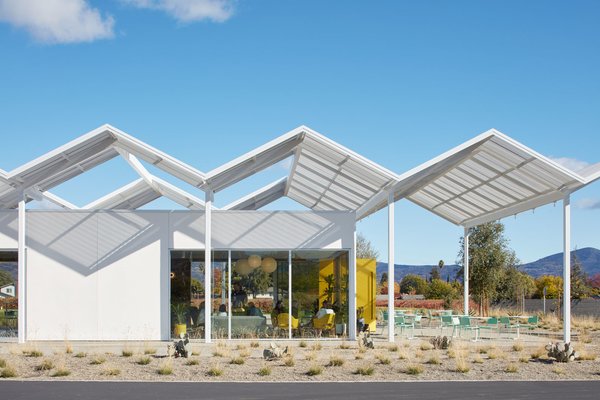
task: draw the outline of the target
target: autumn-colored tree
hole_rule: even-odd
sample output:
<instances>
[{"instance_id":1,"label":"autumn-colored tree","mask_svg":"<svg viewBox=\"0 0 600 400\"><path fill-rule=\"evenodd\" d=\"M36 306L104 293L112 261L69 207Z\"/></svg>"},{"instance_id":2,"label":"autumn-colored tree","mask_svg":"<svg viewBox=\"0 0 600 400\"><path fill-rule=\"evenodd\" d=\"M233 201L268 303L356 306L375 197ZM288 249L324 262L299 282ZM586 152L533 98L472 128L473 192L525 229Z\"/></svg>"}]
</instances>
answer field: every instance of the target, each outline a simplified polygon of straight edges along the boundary
<instances>
[{"instance_id":1,"label":"autumn-colored tree","mask_svg":"<svg viewBox=\"0 0 600 400\"><path fill-rule=\"evenodd\" d=\"M546 287L546 298L553 299L557 299L562 297L563 289L563 281L562 277L551 275L542 275L536 279L535 283L536 287L535 297L542 298L543 294L544 287Z\"/></svg>"}]
</instances>

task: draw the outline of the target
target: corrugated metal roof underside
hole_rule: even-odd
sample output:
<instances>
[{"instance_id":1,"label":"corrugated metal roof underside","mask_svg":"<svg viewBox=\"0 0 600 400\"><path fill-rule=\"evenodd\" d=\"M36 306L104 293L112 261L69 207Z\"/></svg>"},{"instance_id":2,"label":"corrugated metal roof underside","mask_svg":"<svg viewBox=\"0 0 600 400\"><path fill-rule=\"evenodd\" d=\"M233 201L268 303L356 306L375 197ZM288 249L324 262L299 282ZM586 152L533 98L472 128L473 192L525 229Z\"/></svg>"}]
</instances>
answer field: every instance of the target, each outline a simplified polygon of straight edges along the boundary
<instances>
[{"instance_id":1,"label":"corrugated metal roof underside","mask_svg":"<svg viewBox=\"0 0 600 400\"><path fill-rule=\"evenodd\" d=\"M245 196L234 202L222 208L222 210L257 210L283 197L284 197L287 183L287 177L284 177L262 188L257 191Z\"/></svg>"},{"instance_id":2,"label":"corrugated metal roof underside","mask_svg":"<svg viewBox=\"0 0 600 400\"><path fill-rule=\"evenodd\" d=\"M468 226L497 219L543 205L564 198L566 193L583 185L581 181L533 153L519 147L499 136L493 136L476 147L467 158L449 168L441 175L430 181L423 180L427 183L406 197L413 202L455 224Z\"/></svg>"},{"instance_id":3,"label":"corrugated metal roof underside","mask_svg":"<svg viewBox=\"0 0 600 400\"><path fill-rule=\"evenodd\" d=\"M141 178L123 187L98 200L83 207L83 209L94 209L98 210L103 209L116 209L133 210L143 206L160 197L161 195L145 181Z\"/></svg>"}]
</instances>

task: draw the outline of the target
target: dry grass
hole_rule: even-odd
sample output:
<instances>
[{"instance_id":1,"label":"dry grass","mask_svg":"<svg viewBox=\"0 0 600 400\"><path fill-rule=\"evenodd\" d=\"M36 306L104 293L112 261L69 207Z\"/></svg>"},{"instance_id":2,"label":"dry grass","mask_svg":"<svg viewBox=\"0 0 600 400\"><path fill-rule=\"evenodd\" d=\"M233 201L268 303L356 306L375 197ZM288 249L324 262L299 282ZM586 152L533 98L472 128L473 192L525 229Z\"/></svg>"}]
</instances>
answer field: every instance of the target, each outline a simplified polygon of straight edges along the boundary
<instances>
[{"instance_id":1,"label":"dry grass","mask_svg":"<svg viewBox=\"0 0 600 400\"><path fill-rule=\"evenodd\" d=\"M565 372L564 368L559 366L556 366L552 368L552 372L558 375L562 375L566 373Z\"/></svg>"},{"instance_id":2,"label":"dry grass","mask_svg":"<svg viewBox=\"0 0 600 400\"><path fill-rule=\"evenodd\" d=\"M531 353L531 358L535 360L540 359L544 357L547 357L547 351L544 346L542 346L538 348Z\"/></svg>"},{"instance_id":3,"label":"dry grass","mask_svg":"<svg viewBox=\"0 0 600 400\"><path fill-rule=\"evenodd\" d=\"M244 344L237 344L236 349L237 350L239 351L247 349L247 346Z\"/></svg>"},{"instance_id":4,"label":"dry grass","mask_svg":"<svg viewBox=\"0 0 600 400\"><path fill-rule=\"evenodd\" d=\"M381 353L376 355L376 359L380 362L379 363L383 365L387 365L391 364L391 358Z\"/></svg>"},{"instance_id":5,"label":"dry grass","mask_svg":"<svg viewBox=\"0 0 600 400\"><path fill-rule=\"evenodd\" d=\"M18 374L15 368L9 365L5 365L0 373L0 378L13 378L18 376Z\"/></svg>"},{"instance_id":6,"label":"dry grass","mask_svg":"<svg viewBox=\"0 0 600 400\"><path fill-rule=\"evenodd\" d=\"M149 347L145 347L143 352L144 352L145 355L152 355L156 354L157 350L156 348Z\"/></svg>"},{"instance_id":7,"label":"dry grass","mask_svg":"<svg viewBox=\"0 0 600 400\"><path fill-rule=\"evenodd\" d=\"M267 376L271 375L272 371L271 367L269 366L264 366L259 369L258 374L260 376Z\"/></svg>"},{"instance_id":8,"label":"dry grass","mask_svg":"<svg viewBox=\"0 0 600 400\"><path fill-rule=\"evenodd\" d=\"M439 365L442 363L438 354L432 354L429 358L425 363L428 364L435 365Z\"/></svg>"},{"instance_id":9,"label":"dry grass","mask_svg":"<svg viewBox=\"0 0 600 400\"><path fill-rule=\"evenodd\" d=\"M578 336L578 340L579 342L588 344L592 342L592 338L587 329L584 329Z\"/></svg>"},{"instance_id":10,"label":"dry grass","mask_svg":"<svg viewBox=\"0 0 600 400\"><path fill-rule=\"evenodd\" d=\"M308 361L312 361L316 359L316 354L315 352L311 352L305 355L305 359Z\"/></svg>"},{"instance_id":11,"label":"dry grass","mask_svg":"<svg viewBox=\"0 0 600 400\"><path fill-rule=\"evenodd\" d=\"M253 348L258 348L260 345L261 344L257 341L253 341L250 343L250 347Z\"/></svg>"},{"instance_id":12,"label":"dry grass","mask_svg":"<svg viewBox=\"0 0 600 400\"><path fill-rule=\"evenodd\" d=\"M312 350L317 351L318 351L322 350L322 344L319 342L317 342L312 345Z\"/></svg>"},{"instance_id":13,"label":"dry grass","mask_svg":"<svg viewBox=\"0 0 600 400\"><path fill-rule=\"evenodd\" d=\"M216 365L211 366L207 372L207 375L215 377L220 376L222 375L224 371L223 370L218 364L214 364Z\"/></svg>"},{"instance_id":14,"label":"dry grass","mask_svg":"<svg viewBox=\"0 0 600 400\"><path fill-rule=\"evenodd\" d=\"M571 321L572 327L577 329L597 331L600 330L600 318L592 316L572 316Z\"/></svg>"},{"instance_id":15,"label":"dry grass","mask_svg":"<svg viewBox=\"0 0 600 400\"><path fill-rule=\"evenodd\" d=\"M213 349L212 355L215 357L227 357L229 354L229 352L224 349L217 347L214 351Z\"/></svg>"},{"instance_id":16,"label":"dry grass","mask_svg":"<svg viewBox=\"0 0 600 400\"><path fill-rule=\"evenodd\" d=\"M341 349L344 350L348 349L351 349L353 346L348 343L344 341L338 346L340 350Z\"/></svg>"},{"instance_id":17,"label":"dry grass","mask_svg":"<svg viewBox=\"0 0 600 400\"><path fill-rule=\"evenodd\" d=\"M404 371L406 374L413 375L418 375L424 372L424 367L418 364L410 364L412 365L408 365Z\"/></svg>"},{"instance_id":18,"label":"dry grass","mask_svg":"<svg viewBox=\"0 0 600 400\"><path fill-rule=\"evenodd\" d=\"M51 360L47 359L45 359L42 363L36 366L35 369L37 371L44 371L51 370L53 367L54 369L54 364Z\"/></svg>"},{"instance_id":19,"label":"dry grass","mask_svg":"<svg viewBox=\"0 0 600 400\"><path fill-rule=\"evenodd\" d=\"M319 375L323 372L323 368L321 366L317 365L313 365L308 369L307 374L309 376L315 376Z\"/></svg>"},{"instance_id":20,"label":"dry grass","mask_svg":"<svg viewBox=\"0 0 600 400\"><path fill-rule=\"evenodd\" d=\"M95 355L90 362L91 365L99 365L103 364L106 360L103 356Z\"/></svg>"},{"instance_id":21,"label":"dry grass","mask_svg":"<svg viewBox=\"0 0 600 400\"><path fill-rule=\"evenodd\" d=\"M487 354L488 358L492 360L494 359L501 358L505 358L505 357L504 353L500 350L496 348L490 348L487 352Z\"/></svg>"},{"instance_id":22,"label":"dry grass","mask_svg":"<svg viewBox=\"0 0 600 400\"><path fill-rule=\"evenodd\" d=\"M407 348L401 348L398 352L398 357L401 361L402 360L408 359L408 353L406 349Z\"/></svg>"},{"instance_id":23,"label":"dry grass","mask_svg":"<svg viewBox=\"0 0 600 400\"><path fill-rule=\"evenodd\" d=\"M577 360L584 361L592 361L596 360L596 354L586 351L588 350L583 349L578 351L577 352L577 356L578 354Z\"/></svg>"},{"instance_id":24,"label":"dry grass","mask_svg":"<svg viewBox=\"0 0 600 400\"><path fill-rule=\"evenodd\" d=\"M479 354L477 355L473 358L472 362L478 364L483 364L484 362L484 360Z\"/></svg>"},{"instance_id":25,"label":"dry grass","mask_svg":"<svg viewBox=\"0 0 600 400\"><path fill-rule=\"evenodd\" d=\"M134 354L132 350L127 349L123 349L121 353L122 357L130 357Z\"/></svg>"},{"instance_id":26,"label":"dry grass","mask_svg":"<svg viewBox=\"0 0 600 400\"><path fill-rule=\"evenodd\" d=\"M513 351L518 352L519 352L523 351L524 347L523 342L519 341L514 342L514 343L512 347Z\"/></svg>"},{"instance_id":27,"label":"dry grass","mask_svg":"<svg viewBox=\"0 0 600 400\"><path fill-rule=\"evenodd\" d=\"M74 357L78 358L82 358L86 357L87 354L84 352L79 352L75 354Z\"/></svg>"},{"instance_id":28,"label":"dry grass","mask_svg":"<svg viewBox=\"0 0 600 400\"><path fill-rule=\"evenodd\" d=\"M366 365L364 366L360 366L355 370L355 374L366 376L374 375L375 369L372 365Z\"/></svg>"},{"instance_id":29,"label":"dry grass","mask_svg":"<svg viewBox=\"0 0 600 400\"><path fill-rule=\"evenodd\" d=\"M70 370L69 370L63 366L56 368L54 372L50 375L53 377L63 377L67 376L71 374Z\"/></svg>"},{"instance_id":30,"label":"dry grass","mask_svg":"<svg viewBox=\"0 0 600 400\"><path fill-rule=\"evenodd\" d=\"M335 366L343 366L345 362L346 361L342 358L338 356L331 356L329 361L328 366L334 367Z\"/></svg>"},{"instance_id":31,"label":"dry grass","mask_svg":"<svg viewBox=\"0 0 600 400\"><path fill-rule=\"evenodd\" d=\"M136 362L136 364L141 365L147 365L151 362L151 358L147 356L141 356Z\"/></svg>"},{"instance_id":32,"label":"dry grass","mask_svg":"<svg viewBox=\"0 0 600 400\"><path fill-rule=\"evenodd\" d=\"M231 359L230 364L237 365L241 365L245 364L245 359L242 357L235 357Z\"/></svg>"},{"instance_id":33,"label":"dry grass","mask_svg":"<svg viewBox=\"0 0 600 400\"><path fill-rule=\"evenodd\" d=\"M65 353L68 354L72 354L73 352L73 348L71 344L67 342L65 345Z\"/></svg>"},{"instance_id":34,"label":"dry grass","mask_svg":"<svg viewBox=\"0 0 600 400\"><path fill-rule=\"evenodd\" d=\"M519 368L518 369L518 365L515 363L509 363L504 370L504 372L509 373L517 373Z\"/></svg>"},{"instance_id":35,"label":"dry grass","mask_svg":"<svg viewBox=\"0 0 600 400\"><path fill-rule=\"evenodd\" d=\"M363 353L359 351L355 353L355 359L358 360L364 359L364 353Z\"/></svg>"},{"instance_id":36,"label":"dry grass","mask_svg":"<svg viewBox=\"0 0 600 400\"><path fill-rule=\"evenodd\" d=\"M109 376L116 376L120 375L121 371L120 369L115 367L110 367L112 368L105 368L102 373L102 375Z\"/></svg>"},{"instance_id":37,"label":"dry grass","mask_svg":"<svg viewBox=\"0 0 600 400\"><path fill-rule=\"evenodd\" d=\"M399 350L399 346L397 344L393 344L388 347L388 351L391 352L398 352Z\"/></svg>"},{"instance_id":38,"label":"dry grass","mask_svg":"<svg viewBox=\"0 0 600 400\"><path fill-rule=\"evenodd\" d=\"M455 366L454 371L456 372L465 373L469 372L471 367L468 358L468 350L466 347L457 345L454 350L455 350L455 356L454 358L455 362Z\"/></svg>"},{"instance_id":39,"label":"dry grass","mask_svg":"<svg viewBox=\"0 0 600 400\"><path fill-rule=\"evenodd\" d=\"M251 354L251 352L247 349L243 349L245 350L240 351L239 356L244 358L248 358Z\"/></svg>"},{"instance_id":40,"label":"dry grass","mask_svg":"<svg viewBox=\"0 0 600 400\"><path fill-rule=\"evenodd\" d=\"M35 357L33 358L41 357L44 355L43 352L35 349L30 349L32 350L24 350L23 353L26 357Z\"/></svg>"},{"instance_id":41,"label":"dry grass","mask_svg":"<svg viewBox=\"0 0 600 400\"><path fill-rule=\"evenodd\" d=\"M171 359L167 359L158 366L157 373L160 375L171 375L173 372L173 367Z\"/></svg>"},{"instance_id":42,"label":"dry grass","mask_svg":"<svg viewBox=\"0 0 600 400\"><path fill-rule=\"evenodd\" d=\"M188 359L185 364L187 366L192 366L199 365L199 360L197 359Z\"/></svg>"},{"instance_id":43,"label":"dry grass","mask_svg":"<svg viewBox=\"0 0 600 400\"><path fill-rule=\"evenodd\" d=\"M526 356L522 356L519 358L519 362L524 363L528 363L530 361L530 357Z\"/></svg>"},{"instance_id":44,"label":"dry grass","mask_svg":"<svg viewBox=\"0 0 600 400\"><path fill-rule=\"evenodd\" d=\"M293 356L286 356L284 360L284 365L287 367L291 367L295 366L295 360Z\"/></svg>"},{"instance_id":45,"label":"dry grass","mask_svg":"<svg viewBox=\"0 0 600 400\"><path fill-rule=\"evenodd\" d=\"M307 346L307 342L305 340L301 340L298 345L301 348L306 348Z\"/></svg>"},{"instance_id":46,"label":"dry grass","mask_svg":"<svg viewBox=\"0 0 600 400\"><path fill-rule=\"evenodd\" d=\"M420 346L419 345L420 350L424 351L428 351L433 349L434 347L432 344L426 341L421 341Z\"/></svg>"},{"instance_id":47,"label":"dry grass","mask_svg":"<svg viewBox=\"0 0 600 400\"><path fill-rule=\"evenodd\" d=\"M6 365L6 360L5 360L1 358L0 359L0 368L4 368Z\"/></svg>"}]
</instances>

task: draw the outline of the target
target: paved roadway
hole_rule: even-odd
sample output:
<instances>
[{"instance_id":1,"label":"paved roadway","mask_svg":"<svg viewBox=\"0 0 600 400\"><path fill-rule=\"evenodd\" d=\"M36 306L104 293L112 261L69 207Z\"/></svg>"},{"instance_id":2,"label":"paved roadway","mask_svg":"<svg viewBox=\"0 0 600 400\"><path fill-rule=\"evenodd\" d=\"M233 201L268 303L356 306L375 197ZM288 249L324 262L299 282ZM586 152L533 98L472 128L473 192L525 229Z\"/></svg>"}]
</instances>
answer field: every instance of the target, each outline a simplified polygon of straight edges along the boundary
<instances>
[{"instance_id":1,"label":"paved roadway","mask_svg":"<svg viewBox=\"0 0 600 400\"><path fill-rule=\"evenodd\" d=\"M303 400L310 399L342 400L353 399L403 399L434 400L495 399L510 400L514 399L575 400L600 399L600 381L502 382L426 382L422 381L393 383L382 382L372 383L205 383L85 382L34 382L0 381L0 398L8 400L29 400L104 399L117 400L121 399L136 400L241 399L264 399L268 400L293 399Z\"/></svg>"}]
</instances>

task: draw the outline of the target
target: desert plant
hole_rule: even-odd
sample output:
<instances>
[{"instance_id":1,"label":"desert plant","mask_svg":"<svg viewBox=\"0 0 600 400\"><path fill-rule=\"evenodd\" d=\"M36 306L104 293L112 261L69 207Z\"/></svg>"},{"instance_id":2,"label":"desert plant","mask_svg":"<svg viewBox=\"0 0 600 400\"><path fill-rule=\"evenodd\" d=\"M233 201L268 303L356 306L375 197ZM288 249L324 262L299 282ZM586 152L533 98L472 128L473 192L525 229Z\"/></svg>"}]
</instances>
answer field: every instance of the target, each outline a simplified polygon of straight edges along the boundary
<instances>
[{"instance_id":1,"label":"desert plant","mask_svg":"<svg viewBox=\"0 0 600 400\"><path fill-rule=\"evenodd\" d=\"M442 363L441 362L439 357L437 354L433 354L426 362L426 364L438 365Z\"/></svg>"},{"instance_id":2,"label":"desert plant","mask_svg":"<svg viewBox=\"0 0 600 400\"><path fill-rule=\"evenodd\" d=\"M96 355L97 356L94 356L90 362L91 365L98 365L103 364L106 360L104 357Z\"/></svg>"},{"instance_id":3,"label":"desert plant","mask_svg":"<svg viewBox=\"0 0 600 400\"><path fill-rule=\"evenodd\" d=\"M33 350L24 351L24 355L28 357L41 357L44 355L42 351L37 350L33 349Z\"/></svg>"},{"instance_id":4,"label":"desert plant","mask_svg":"<svg viewBox=\"0 0 600 400\"><path fill-rule=\"evenodd\" d=\"M210 376L214 377L221 376L223 373L223 369L221 369L216 363L215 365L211 366L207 372L207 375Z\"/></svg>"},{"instance_id":5,"label":"desert plant","mask_svg":"<svg viewBox=\"0 0 600 400\"><path fill-rule=\"evenodd\" d=\"M185 364L185 365L190 366L194 366L199 364L199 360L195 359L188 359Z\"/></svg>"},{"instance_id":6,"label":"desert plant","mask_svg":"<svg viewBox=\"0 0 600 400\"><path fill-rule=\"evenodd\" d=\"M141 357L135 362L139 365L147 365L151 362L151 358L147 356L142 356L144 357Z\"/></svg>"},{"instance_id":7,"label":"desert plant","mask_svg":"<svg viewBox=\"0 0 600 400\"><path fill-rule=\"evenodd\" d=\"M173 372L172 361L169 359L160 364L159 368L157 369L157 373L160 375L171 375Z\"/></svg>"},{"instance_id":8,"label":"desert plant","mask_svg":"<svg viewBox=\"0 0 600 400\"><path fill-rule=\"evenodd\" d=\"M307 374L309 376L315 376L319 375L323 372L323 368L321 366L317 365L313 365L308 369Z\"/></svg>"},{"instance_id":9,"label":"desert plant","mask_svg":"<svg viewBox=\"0 0 600 400\"><path fill-rule=\"evenodd\" d=\"M301 340L299 343L299 347L304 348L308 347L307 346L307 342L305 340Z\"/></svg>"},{"instance_id":10,"label":"desert plant","mask_svg":"<svg viewBox=\"0 0 600 400\"><path fill-rule=\"evenodd\" d=\"M329 361L328 366L343 366L345 362L346 361L342 358L338 356L331 356Z\"/></svg>"},{"instance_id":11,"label":"desert plant","mask_svg":"<svg viewBox=\"0 0 600 400\"><path fill-rule=\"evenodd\" d=\"M270 367L268 366L264 366L260 368L258 372L258 375L262 376L266 376L271 375L272 371Z\"/></svg>"},{"instance_id":12,"label":"desert plant","mask_svg":"<svg viewBox=\"0 0 600 400\"><path fill-rule=\"evenodd\" d=\"M581 350L577 352L577 360L584 361L592 361L596 360L596 355L585 350Z\"/></svg>"},{"instance_id":13,"label":"desert plant","mask_svg":"<svg viewBox=\"0 0 600 400\"><path fill-rule=\"evenodd\" d=\"M78 358L82 358L86 357L86 353L84 352L79 352L75 354L74 357Z\"/></svg>"},{"instance_id":14,"label":"desert plant","mask_svg":"<svg viewBox=\"0 0 600 400\"><path fill-rule=\"evenodd\" d=\"M120 375L121 371L121 370L115 367L111 367L113 368L107 368L103 370L102 374L106 376L115 376Z\"/></svg>"},{"instance_id":15,"label":"desert plant","mask_svg":"<svg viewBox=\"0 0 600 400\"><path fill-rule=\"evenodd\" d=\"M252 341L250 344L251 347L254 348L258 348L260 345L261 344L257 341Z\"/></svg>"},{"instance_id":16,"label":"desert plant","mask_svg":"<svg viewBox=\"0 0 600 400\"><path fill-rule=\"evenodd\" d=\"M317 342L312 345L312 350L316 351L320 351L322 348L322 344L319 342Z\"/></svg>"},{"instance_id":17,"label":"desert plant","mask_svg":"<svg viewBox=\"0 0 600 400\"><path fill-rule=\"evenodd\" d=\"M401 348L398 353L398 357L400 360L404 360L408 358L408 354L406 350L406 348Z\"/></svg>"},{"instance_id":18,"label":"desert plant","mask_svg":"<svg viewBox=\"0 0 600 400\"><path fill-rule=\"evenodd\" d=\"M481 364L485 361L483 359L480 355L476 355L473 359L473 363L480 364Z\"/></svg>"},{"instance_id":19,"label":"desert plant","mask_svg":"<svg viewBox=\"0 0 600 400\"><path fill-rule=\"evenodd\" d=\"M339 345L339 349L350 349L353 347L350 344L344 341Z\"/></svg>"},{"instance_id":20,"label":"desert plant","mask_svg":"<svg viewBox=\"0 0 600 400\"><path fill-rule=\"evenodd\" d=\"M188 309L188 305L185 303L176 303L171 305L173 316L174 314L176 323L181 325L186 324L187 315Z\"/></svg>"},{"instance_id":21,"label":"desert plant","mask_svg":"<svg viewBox=\"0 0 600 400\"><path fill-rule=\"evenodd\" d=\"M45 371L50 370L55 367L52 361L48 359L45 359L42 363L36 366L35 369L37 371Z\"/></svg>"},{"instance_id":22,"label":"desert plant","mask_svg":"<svg viewBox=\"0 0 600 400\"><path fill-rule=\"evenodd\" d=\"M242 357L235 357L231 359L230 363L236 365L243 365L245 363L245 359Z\"/></svg>"},{"instance_id":23,"label":"desert plant","mask_svg":"<svg viewBox=\"0 0 600 400\"><path fill-rule=\"evenodd\" d=\"M430 344L436 349L441 349L445 350L448 349L451 343L451 339L446 336L438 336L430 339Z\"/></svg>"},{"instance_id":24,"label":"desert plant","mask_svg":"<svg viewBox=\"0 0 600 400\"><path fill-rule=\"evenodd\" d=\"M305 355L305 359L308 361L312 361L316 359L316 354L315 352L311 352Z\"/></svg>"},{"instance_id":25,"label":"desert plant","mask_svg":"<svg viewBox=\"0 0 600 400\"><path fill-rule=\"evenodd\" d=\"M514 373L518 372L518 365L514 363L509 363L504 370L507 373Z\"/></svg>"},{"instance_id":26,"label":"desert plant","mask_svg":"<svg viewBox=\"0 0 600 400\"><path fill-rule=\"evenodd\" d=\"M375 368L371 365L367 365L365 366L360 366L355 370L355 374L367 376L373 375L375 371Z\"/></svg>"},{"instance_id":27,"label":"desert plant","mask_svg":"<svg viewBox=\"0 0 600 400\"><path fill-rule=\"evenodd\" d=\"M0 368L4 368L6 365L6 360L5 360L1 358L0 359Z\"/></svg>"},{"instance_id":28,"label":"desert plant","mask_svg":"<svg viewBox=\"0 0 600 400\"><path fill-rule=\"evenodd\" d=\"M399 346L397 344L393 344L388 347L388 351L393 352L398 352L399 350Z\"/></svg>"},{"instance_id":29,"label":"desert plant","mask_svg":"<svg viewBox=\"0 0 600 400\"><path fill-rule=\"evenodd\" d=\"M522 355L524 356L519 357L519 362L524 363L528 363L530 359L528 356Z\"/></svg>"},{"instance_id":30,"label":"desert plant","mask_svg":"<svg viewBox=\"0 0 600 400\"><path fill-rule=\"evenodd\" d=\"M122 352L122 357L131 357L133 355L133 351L127 349L123 349Z\"/></svg>"},{"instance_id":31,"label":"desert plant","mask_svg":"<svg viewBox=\"0 0 600 400\"><path fill-rule=\"evenodd\" d=\"M13 367L8 365L4 365L6 366L0 371L0 378L13 378L18 376L16 369Z\"/></svg>"},{"instance_id":32,"label":"desert plant","mask_svg":"<svg viewBox=\"0 0 600 400\"><path fill-rule=\"evenodd\" d=\"M70 343L66 343L65 348L65 353L67 354L71 354L73 353L73 349L71 344Z\"/></svg>"},{"instance_id":33,"label":"desert plant","mask_svg":"<svg viewBox=\"0 0 600 400\"><path fill-rule=\"evenodd\" d=\"M236 349L237 351L238 349L238 351L247 349L247 346L244 344L237 344Z\"/></svg>"},{"instance_id":34,"label":"desert plant","mask_svg":"<svg viewBox=\"0 0 600 400\"><path fill-rule=\"evenodd\" d=\"M461 349L456 351L455 356L455 369L454 369L456 372L465 373L469 372L470 368L470 366L467 357L467 352L463 349Z\"/></svg>"},{"instance_id":35,"label":"desert plant","mask_svg":"<svg viewBox=\"0 0 600 400\"><path fill-rule=\"evenodd\" d=\"M423 373L424 370L422 366L417 364L410 364L412 365L408 365L404 371L406 374L413 375L418 375L422 373Z\"/></svg>"},{"instance_id":36,"label":"desert plant","mask_svg":"<svg viewBox=\"0 0 600 400\"><path fill-rule=\"evenodd\" d=\"M288 367L293 367L295 364L295 360L293 356L286 356L284 360L284 365Z\"/></svg>"},{"instance_id":37,"label":"desert plant","mask_svg":"<svg viewBox=\"0 0 600 400\"><path fill-rule=\"evenodd\" d=\"M519 342L514 342L514 343L512 347L513 351L518 352L522 351L524 348L524 346L522 342L518 341Z\"/></svg>"},{"instance_id":38,"label":"desert plant","mask_svg":"<svg viewBox=\"0 0 600 400\"><path fill-rule=\"evenodd\" d=\"M425 341L421 341L420 346L419 345L420 350L424 351L428 351L434 349L434 345L431 343Z\"/></svg>"},{"instance_id":39,"label":"desert plant","mask_svg":"<svg viewBox=\"0 0 600 400\"><path fill-rule=\"evenodd\" d=\"M71 373L69 370L64 367L59 367L50 375L53 377L62 377L70 375Z\"/></svg>"},{"instance_id":40,"label":"desert plant","mask_svg":"<svg viewBox=\"0 0 600 400\"><path fill-rule=\"evenodd\" d=\"M556 367L553 367L552 372L558 375L563 375L565 372L564 368L558 366L554 366Z\"/></svg>"},{"instance_id":41,"label":"desert plant","mask_svg":"<svg viewBox=\"0 0 600 400\"><path fill-rule=\"evenodd\" d=\"M156 348L151 347L147 347L145 348L144 349L144 354L147 355L152 355L156 354L157 351Z\"/></svg>"},{"instance_id":42,"label":"desert plant","mask_svg":"<svg viewBox=\"0 0 600 400\"><path fill-rule=\"evenodd\" d=\"M538 348L531 353L531 358L536 360L545 357L547 353L546 349L543 346Z\"/></svg>"},{"instance_id":43,"label":"desert plant","mask_svg":"<svg viewBox=\"0 0 600 400\"><path fill-rule=\"evenodd\" d=\"M378 354L376 357L377 360L383 365L387 365L391 364L391 359L388 357L382 354Z\"/></svg>"}]
</instances>

